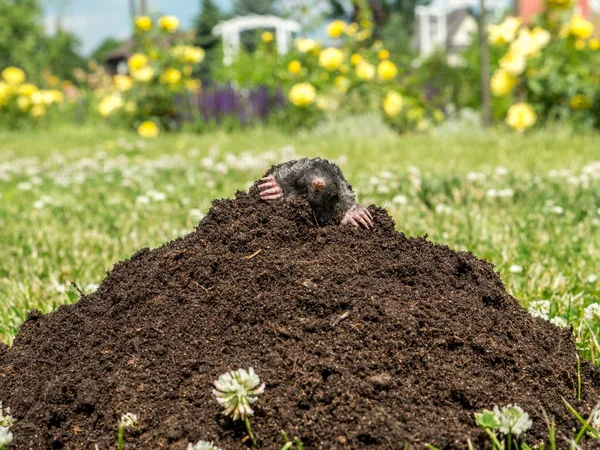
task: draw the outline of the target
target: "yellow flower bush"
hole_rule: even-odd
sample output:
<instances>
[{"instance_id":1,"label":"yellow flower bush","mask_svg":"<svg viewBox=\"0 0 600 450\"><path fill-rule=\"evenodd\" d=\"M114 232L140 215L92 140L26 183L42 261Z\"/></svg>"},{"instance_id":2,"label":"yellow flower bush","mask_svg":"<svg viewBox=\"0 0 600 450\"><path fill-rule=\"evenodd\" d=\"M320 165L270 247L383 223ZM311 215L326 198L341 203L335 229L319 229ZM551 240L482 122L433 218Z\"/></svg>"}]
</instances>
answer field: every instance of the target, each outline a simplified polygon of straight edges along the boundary
<instances>
[{"instance_id":1,"label":"yellow flower bush","mask_svg":"<svg viewBox=\"0 0 600 450\"><path fill-rule=\"evenodd\" d=\"M500 67L512 76L516 77L520 75L525 71L526 65L526 56L516 51L510 51L506 53L499 63Z\"/></svg>"},{"instance_id":2,"label":"yellow flower bush","mask_svg":"<svg viewBox=\"0 0 600 450\"><path fill-rule=\"evenodd\" d=\"M274 38L274 36L272 32L266 31L261 34L261 38L263 42L268 43L269 43L273 42Z\"/></svg>"},{"instance_id":3,"label":"yellow flower bush","mask_svg":"<svg viewBox=\"0 0 600 450\"><path fill-rule=\"evenodd\" d=\"M398 75L398 70L395 64L388 60L384 60L379 63L377 68L377 72L378 76L381 80L388 81L393 79Z\"/></svg>"},{"instance_id":4,"label":"yellow flower bush","mask_svg":"<svg viewBox=\"0 0 600 450\"><path fill-rule=\"evenodd\" d=\"M154 122L150 121L143 121L139 126L137 130L140 136L148 138L152 138L156 137L159 133L159 128Z\"/></svg>"},{"instance_id":5,"label":"yellow flower bush","mask_svg":"<svg viewBox=\"0 0 600 450\"><path fill-rule=\"evenodd\" d=\"M176 84L180 82L182 78L182 74L179 70L172 68L167 68L160 78L160 82L164 84L168 84L172 85Z\"/></svg>"},{"instance_id":6,"label":"yellow flower bush","mask_svg":"<svg viewBox=\"0 0 600 450\"><path fill-rule=\"evenodd\" d=\"M398 115L402 111L403 107L403 99L402 95L394 91L389 91L386 95L383 101L383 109L386 115L390 117L394 117Z\"/></svg>"},{"instance_id":7,"label":"yellow flower bush","mask_svg":"<svg viewBox=\"0 0 600 450\"><path fill-rule=\"evenodd\" d=\"M594 30L594 25L589 21L579 14L572 15L572 17L570 22L568 26L568 31L570 35L576 38L581 39L586 39L590 38L593 34Z\"/></svg>"},{"instance_id":8,"label":"yellow flower bush","mask_svg":"<svg viewBox=\"0 0 600 450\"><path fill-rule=\"evenodd\" d=\"M491 90L493 95L497 97L506 97L511 94L518 82L518 78L512 75L504 69L497 69L492 76L491 81Z\"/></svg>"},{"instance_id":9,"label":"yellow flower bush","mask_svg":"<svg viewBox=\"0 0 600 450\"><path fill-rule=\"evenodd\" d=\"M338 69L344 61L344 53L340 49L331 47L325 49L320 52L319 57L319 65L329 71L332 71Z\"/></svg>"},{"instance_id":10,"label":"yellow flower bush","mask_svg":"<svg viewBox=\"0 0 600 450\"><path fill-rule=\"evenodd\" d=\"M338 38L343 35L346 29L346 23L343 21L339 20L335 20L328 25L327 29L327 33L329 37L334 38Z\"/></svg>"},{"instance_id":11,"label":"yellow flower bush","mask_svg":"<svg viewBox=\"0 0 600 450\"><path fill-rule=\"evenodd\" d=\"M316 90L314 86L309 83L299 83L292 86L289 93L289 98L292 103L296 106L301 107L306 107L310 105L315 101L316 95Z\"/></svg>"},{"instance_id":12,"label":"yellow flower bush","mask_svg":"<svg viewBox=\"0 0 600 450\"><path fill-rule=\"evenodd\" d=\"M2 79L10 86L17 86L24 82L26 78L25 73L22 69L15 67L8 67L1 72Z\"/></svg>"},{"instance_id":13,"label":"yellow flower bush","mask_svg":"<svg viewBox=\"0 0 600 450\"><path fill-rule=\"evenodd\" d=\"M302 67L301 63L297 60L292 60L288 65L288 71L293 74L296 75L300 73L302 69Z\"/></svg>"},{"instance_id":14,"label":"yellow flower bush","mask_svg":"<svg viewBox=\"0 0 600 450\"><path fill-rule=\"evenodd\" d=\"M309 53L318 50L320 46L316 40L305 38L297 38L294 42L295 48L301 53Z\"/></svg>"},{"instance_id":15,"label":"yellow flower bush","mask_svg":"<svg viewBox=\"0 0 600 450\"><path fill-rule=\"evenodd\" d=\"M509 16L505 18L503 22L497 25L488 25L488 38L491 45L501 45L511 43L515 38L518 30L521 26L523 19L515 17Z\"/></svg>"},{"instance_id":16,"label":"yellow flower bush","mask_svg":"<svg viewBox=\"0 0 600 450\"><path fill-rule=\"evenodd\" d=\"M508 110L506 120L507 125L519 132L522 132L531 127L536 123L537 115L530 104L524 102L520 102L512 105Z\"/></svg>"},{"instance_id":17,"label":"yellow flower bush","mask_svg":"<svg viewBox=\"0 0 600 450\"><path fill-rule=\"evenodd\" d=\"M130 57L128 61L128 67L131 72L138 70L142 68L147 65L149 61L148 57L145 54L137 53Z\"/></svg>"},{"instance_id":18,"label":"yellow flower bush","mask_svg":"<svg viewBox=\"0 0 600 450\"><path fill-rule=\"evenodd\" d=\"M386 60L390 58L390 54L388 50L384 49L382 49L377 52L377 57L381 60Z\"/></svg>"},{"instance_id":19,"label":"yellow flower bush","mask_svg":"<svg viewBox=\"0 0 600 450\"><path fill-rule=\"evenodd\" d=\"M204 60L205 56L205 52L202 48L189 45L176 45L171 51L179 63L188 64L199 64Z\"/></svg>"},{"instance_id":20,"label":"yellow flower bush","mask_svg":"<svg viewBox=\"0 0 600 450\"><path fill-rule=\"evenodd\" d=\"M367 62L363 61L357 65L355 71L357 76L364 81L368 81L372 80L375 76L376 70L375 66Z\"/></svg>"},{"instance_id":21,"label":"yellow flower bush","mask_svg":"<svg viewBox=\"0 0 600 450\"><path fill-rule=\"evenodd\" d=\"M144 31L144 32L149 31L152 27L152 21L150 17L146 16L140 16L135 19L135 26L137 30Z\"/></svg>"},{"instance_id":22,"label":"yellow flower bush","mask_svg":"<svg viewBox=\"0 0 600 450\"><path fill-rule=\"evenodd\" d=\"M158 23L159 27L163 30L168 32L171 33L176 32L179 27L179 20L177 17L173 16L164 16L159 18Z\"/></svg>"}]
</instances>

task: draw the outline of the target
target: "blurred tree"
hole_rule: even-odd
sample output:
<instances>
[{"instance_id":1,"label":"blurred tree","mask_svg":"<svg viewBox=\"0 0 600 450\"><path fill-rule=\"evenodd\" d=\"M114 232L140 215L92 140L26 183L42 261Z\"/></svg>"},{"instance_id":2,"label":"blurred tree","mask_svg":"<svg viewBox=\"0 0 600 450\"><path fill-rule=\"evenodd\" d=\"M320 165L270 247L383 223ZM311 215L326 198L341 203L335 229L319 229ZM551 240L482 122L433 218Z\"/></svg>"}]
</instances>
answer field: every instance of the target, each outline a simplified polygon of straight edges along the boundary
<instances>
[{"instance_id":1,"label":"blurred tree","mask_svg":"<svg viewBox=\"0 0 600 450\"><path fill-rule=\"evenodd\" d=\"M273 11L275 0L235 0L233 8L234 15L244 16L253 14L264 15L273 13Z\"/></svg>"},{"instance_id":2,"label":"blurred tree","mask_svg":"<svg viewBox=\"0 0 600 450\"><path fill-rule=\"evenodd\" d=\"M120 47L123 43L123 41L110 37L102 41L94 51L90 54L90 59L94 60L102 64L106 59L108 55Z\"/></svg>"},{"instance_id":3,"label":"blurred tree","mask_svg":"<svg viewBox=\"0 0 600 450\"><path fill-rule=\"evenodd\" d=\"M197 76L204 80L209 79L212 72L211 69L216 62L217 64L220 57L218 50L219 38L212 34L212 28L222 19L222 15L212 0L201 0L201 11L195 21L196 37L196 45L203 48L206 52L205 59L199 66Z\"/></svg>"},{"instance_id":4,"label":"blurred tree","mask_svg":"<svg viewBox=\"0 0 600 450\"><path fill-rule=\"evenodd\" d=\"M85 59L79 54L80 41L75 35L59 28L54 36L45 38L43 43L45 58L43 62L43 68L49 70L52 74L57 76L61 79L74 80L73 69L85 66Z\"/></svg>"},{"instance_id":5,"label":"blurred tree","mask_svg":"<svg viewBox=\"0 0 600 450\"><path fill-rule=\"evenodd\" d=\"M25 70L29 76L37 80L39 75L39 68L44 57L42 49L43 37L43 32L41 24L42 10L37 0L0 0L0 70L8 66L17 66Z\"/></svg>"}]
</instances>

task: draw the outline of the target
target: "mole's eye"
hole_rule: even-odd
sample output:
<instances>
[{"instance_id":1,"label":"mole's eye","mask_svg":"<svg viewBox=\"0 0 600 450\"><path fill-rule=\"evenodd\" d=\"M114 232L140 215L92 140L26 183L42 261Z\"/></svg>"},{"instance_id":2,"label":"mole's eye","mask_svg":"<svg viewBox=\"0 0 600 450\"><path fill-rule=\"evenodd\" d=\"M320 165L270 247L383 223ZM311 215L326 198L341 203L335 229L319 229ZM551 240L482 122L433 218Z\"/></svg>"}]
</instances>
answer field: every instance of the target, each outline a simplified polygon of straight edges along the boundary
<instances>
[{"instance_id":1,"label":"mole's eye","mask_svg":"<svg viewBox=\"0 0 600 450\"><path fill-rule=\"evenodd\" d=\"M320 190L324 188L325 186L325 184L323 180L319 178L312 181L312 183L313 187L317 190Z\"/></svg>"}]
</instances>

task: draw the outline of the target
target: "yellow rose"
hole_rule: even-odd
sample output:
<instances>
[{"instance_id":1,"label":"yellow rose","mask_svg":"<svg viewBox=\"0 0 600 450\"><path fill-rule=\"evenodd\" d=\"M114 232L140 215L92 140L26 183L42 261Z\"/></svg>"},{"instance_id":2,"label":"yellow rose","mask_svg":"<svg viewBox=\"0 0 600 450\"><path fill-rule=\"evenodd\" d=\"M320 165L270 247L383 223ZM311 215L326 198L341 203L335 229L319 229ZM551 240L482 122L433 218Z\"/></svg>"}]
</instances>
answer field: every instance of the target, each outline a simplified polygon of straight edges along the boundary
<instances>
[{"instance_id":1,"label":"yellow rose","mask_svg":"<svg viewBox=\"0 0 600 450\"><path fill-rule=\"evenodd\" d=\"M36 104L42 104L46 106L50 105L54 102L54 98L55 98L51 91L45 90L39 90L32 95L32 102Z\"/></svg>"},{"instance_id":2,"label":"yellow rose","mask_svg":"<svg viewBox=\"0 0 600 450\"><path fill-rule=\"evenodd\" d=\"M179 21L177 17L173 16L164 16L160 18L159 17L158 23L159 27L164 30L171 33L175 32L178 29L179 25Z\"/></svg>"},{"instance_id":3,"label":"yellow rose","mask_svg":"<svg viewBox=\"0 0 600 450\"><path fill-rule=\"evenodd\" d=\"M538 26L534 28L531 32L531 36L536 43L540 49L544 47L549 43L551 39L551 35L549 31L542 28Z\"/></svg>"},{"instance_id":4,"label":"yellow rose","mask_svg":"<svg viewBox=\"0 0 600 450\"><path fill-rule=\"evenodd\" d=\"M46 112L46 108L44 105L40 104L32 107L30 111L30 115L35 118L40 118L44 116Z\"/></svg>"},{"instance_id":5,"label":"yellow rose","mask_svg":"<svg viewBox=\"0 0 600 450\"><path fill-rule=\"evenodd\" d=\"M99 103L98 110L103 117L108 117L117 111L121 109L124 105L124 101L119 93L115 93L106 97Z\"/></svg>"},{"instance_id":6,"label":"yellow rose","mask_svg":"<svg viewBox=\"0 0 600 450\"><path fill-rule=\"evenodd\" d=\"M381 80L388 81L393 79L397 76L398 72L397 68L394 63L388 60L383 60L378 64L377 71L378 75Z\"/></svg>"},{"instance_id":7,"label":"yellow rose","mask_svg":"<svg viewBox=\"0 0 600 450\"><path fill-rule=\"evenodd\" d=\"M494 96L499 97L505 97L509 95L517 84L518 78L513 76L504 69L497 69L494 73L491 79L491 90Z\"/></svg>"},{"instance_id":8,"label":"yellow rose","mask_svg":"<svg viewBox=\"0 0 600 450\"><path fill-rule=\"evenodd\" d=\"M133 55L132 55L130 59L128 61L128 65L130 72L132 72L140 69L148 64L148 57L143 54L137 53Z\"/></svg>"},{"instance_id":9,"label":"yellow rose","mask_svg":"<svg viewBox=\"0 0 600 450\"><path fill-rule=\"evenodd\" d=\"M34 93L38 91L38 89L35 85L28 83L24 84L22 84L17 91L20 95L29 96L33 95Z\"/></svg>"},{"instance_id":10,"label":"yellow rose","mask_svg":"<svg viewBox=\"0 0 600 450\"><path fill-rule=\"evenodd\" d=\"M570 107L575 110L582 110L589 109L592 107L592 103L591 99L590 99L584 95L579 94L574 96L570 99Z\"/></svg>"},{"instance_id":11,"label":"yellow rose","mask_svg":"<svg viewBox=\"0 0 600 450\"><path fill-rule=\"evenodd\" d=\"M167 68L160 78L160 82L164 84L169 84L173 85L179 83L182 77L182 75L180 71L176 69L171 68Z\"/></svg>"},{"instance_id":12,"label":"yellow rose","mask_svg":"<svg viewBox=\"0 0 600 450\"><path fill-rule=\"evenodd\" d=\"M581 15L575 14L577 15L573 15L569 24L569 33L573 36L580 39L587 39L591 37L594 31L594 26L591 22L587 20Z\"/></svg>"},{"instance_id":13,"label":"yellow rose","mask_svg":"<svg viewBox=\"0 0 600 450\"><path fill-rule=\"evenodd\" d=\"M300 62L296 60L292 60L288 65L288 71L293 74L299 74L301 71L302 67Z\"/></svg>"},{"instance_id":14,"label":"yellow rose","mask_svg":"<svg viewBox=\"0 0 600 450\"><path fill-rule=\"evenodd\" d=\"M24 72L22 69L15 67L8 67L2 71L1 74L2 77L8 85L15 86L19 85L25 81L26 77Z\"/></svg>"},{"instance_id":15,"label":"yellow rose","mask_svg":"<svg viewBox=\"0 0 600 450\"><path fill-rule=\"evenodd\" d=\"M138 30L145 31L149 31L152 27L152 21L150 17L146 16L140 16L135 19L135 26Z\"/></svg>"},{"instance_id":16,"label":"yellow rose","mask_svg":"<svg viewBox=\"0 0 600 450\"><path fill-rule=\"evenodd\" d=\"M355 53L355 54L352 55L350 59L351 64L355 66L359 64L363 61L363 59L361 55Z\"/></svg>"},{"instance_id":17,"label":"yellow rose","mask_svg":"<svg viewBox=\"0 0 600 450\"><path fill-rule=\"evenodd\" d=\"M296 49L301 53L308 53L318 48L320 44L316 41L312 39L304 38L297 38L294 42Z\"/></svg>"},{"instance_id":18,"label":"yellow rose","mask_svg":"<svg viewBox=\"0 0 600 450\"><path fill-rule=\"evenodd\" d=\"M137 131L140 136L148 138L152 138L156 137L159 133L159 128L154 122L150 121L144 121L138 127Z\"/></svg>"},{"instance_id":19,"label":"yellow rose","mask_svg":"<svg viewBox=\"0 0 600 450\"><path fill-rule=\"evenodd\" d=\"M522 20L523 19L509 16L504 19L504 21L497 25L489 25L488 30L488 39L490 44L495 45L502 45L507 44L513 41L519 28L522 24Z\"/></svg>"},{"instance_id":20,"label":"yellow rose","mask_svg":"<svg viewBox=\"0 0 600 450\"><path fill-rule=\"evenodd\" d=\"M385 49L382 49L377 52L377 56L380 60L384 60L389 59L390 55L389 51Z\"/></svg>"},{"instance_id":21,"label":"yellow rose","mask_svg":"<svg viewBox=\"0 0 600 450\"><path fill-rule=\"evenodd\" d=\"M383 48L383 43L382 41L378 39L373 42L373 47L375 50L379 50Z\"/></svg>"},{"instance_id":22,"label":"yellow rose","mask_svg":"<svg viewBox=\"0 0 600 450\"><path fill-rule=\"evenodd\" d=\"M589 48L594 51L600 49L600 39L596 38L594 38L589 41Z\"/></svg>"},{"instance_id":23,"label":"yellow rose","mask_svg":"<svg viewBox=\"0 0 600 450\"><path fill-rule=\"evenodd\" d=\"M17 104L18 108L22 111L25 111L29 109L31 105L31 101L29 97L24 95L20 95L17 99Z\"/></svg>"},{"instance_id":24,"label":"yellow rose","mask_svg":"<svg viewBox=\"0 0 600 450\"><path fill-rule=\"evenodd\" d=\"M387 116L392 117L396 116L402 111L403 107L403 99L402 95L394 91L389 91L384 99L383 103L383 107L384 111Z\"/></svg>"},{"instance_id":25,"label":"yellow rose","mask_svg":"<svg viewBox=\"0 0 600 450\"><path fill-rule=\"evenodd\" d=\"M347 92L351 85L351 80L348 78L344 76L337 76L334 80L334 84L339 91L343 93Z\"/></svg>"},{"instance_id":26,"label":"yellow rose","mask_svg":"<svg viewBox=\"0 0 600 450\"><path fill-rule=\"evenodd\" d=\"M339 38L344 32L346 28L346 23L343 21L339 20L335 20L328 25L327 29L327 33L329 37L334 38Z\"/></svg>"},{"instance_id":27,"label":"yellow rose","mask_svg":"<svg viewBox=\"0 0 600 450\"><path fill-rule=\"evenodd\" d=\"M53 102L56 103L62 103L64 100L64 96L62 92L56 89L53 89L49 91L49 92L53 99Z\"/></svg>"},{"instance_id":28,"label":"yellow rose","mask_svg":"<svg viewBox=\"0 0 600 450\"><path fill-rule=\"evenodd\" d=\"M203 61L205 57L205 52L202 48L189 45L179 45L172 48L171 52L176 58L180 63L187 64L197 64Z\"/></svg>"},{"instance_id":29,"label":"yellow rose","mask_svg":"<svg viewBox=\"0 0 600 450\"><path fill-rule=\"evenodd\" d=\"M337 69L342 63L344 59L344 54L340 49L330 47L320 52L319 57L319 65L330 71Z\"/></svg>"},{"instance_id":30,"label":"yellow rose","mask_svg":"<svg viewBox=\"0 0 600 450\"><path fill-rule=\"evenodd\" d=\"M201 85L202 85L201 81L197 79L186 80L185 83L186 89L191 92L196 92L201 89Z\"/></svg>"},{"instance_id":31,"label":"yellow rose","mask_svg":"<svg viewBox=\"0 0 600 450\"><path fill-rule=\"evenodd\" d=\"M513 76L518 76L523 73L526 67L526 59L524 55L516 52L509 51L505 55L499 62L500 67Z\"/></svg>"},{"instance_id":32,"label":"yellow rose","mask_svg":"<svg viewBox=\"0 0 600 450\"><path fill-rule=\"evenodd\" d=\"M375 77L376 70L375 66L367 62L362 62L357 65L355 70L358 77L365 81L371 80Z\"/></svg>"},{"instance_id":33,"label":"yellow rose","mask_svg":"<svg viewBox=\"0 0 600 450\"><path fill-rule=\"evenodd\" d=\"M519 54L527 57L536 56L539 52L550 40L550 33L540 27L536 27L532 32L523 27L519 32L518 37L510 44L509 52L515 54Z\"/></svg>"},{"instance_id":34,"label":"yellow rose","mask_svg":"<svg viewBox=\"0 0 600 450\"><path fill-rule=\"evenodd\" d=\"M345 30L346 35L350 36L354 36L356 33L358 29L358 24L356 23L352 23L348 25Z\"/></svg>"},{"instance_id":35,"label":"yellow rose","mask_svg":"<svg viewBox=\"0 0 600 450\"><path fill-rule=\"evenodd\" d=\"M5 103L7 98L9 97L11 90L9 86L5 83L1 81L0 82L0 106L1 106Z\"/></svg>"},{"instance_id":36,"label":"yellow rose","mask_svg":"<svg viewBox=\"0 0 600 450\"><path fill-rule=\"evenodd\" d=\"M155 73L153 68L149 66L145 66L137 70L131 72L131 75L133 79L139 82L145 83L151 81Z\"/></svg>"},{"instance_id":37,"label":"yellow rose","mask_svg":"<svg viewBox=\"0 0 600 450\"><path fill-rule=\"evenodd\" d=\"M133 81L131 77L126 75L125 75L118 74L113 76L113 84L117 89L118 90L123 92L127 91L131 89L133 85Z\"/></svg>"},{"instance_id":38,"label":"yellow rose","mask_svg":"<svg viewBox=\"0 0 600 450\"><path fill-rule=\"evenodd\" d=\"M520 102L512 105L507 112L506 123L512 128L519 132L522 132L535 124L537 117L531 105L523 102Z\"/></svg>"},{"instance_id":39,"label":"yellow rose","mask_svg":"<svg viewBox=\"0 0 600 450\"><path fill-rule=\"evenodd\" d=\"M295 106L304 107L311 105L315 101L316 93L316 88L309 83L299 83L292 86L289 93L289 99Z\"/></svg>"},{"instance_id":40,"label":"yellow rose","mask_svg":"<svg viewBox=\"0 0 600 450\"><path fill-rule=\"evenodd\" d=\"M274 40L274 36L272 32L266 31L261 34L261 38L265 43L269 43L273 41Z\"/></svg>"}]
</instances>

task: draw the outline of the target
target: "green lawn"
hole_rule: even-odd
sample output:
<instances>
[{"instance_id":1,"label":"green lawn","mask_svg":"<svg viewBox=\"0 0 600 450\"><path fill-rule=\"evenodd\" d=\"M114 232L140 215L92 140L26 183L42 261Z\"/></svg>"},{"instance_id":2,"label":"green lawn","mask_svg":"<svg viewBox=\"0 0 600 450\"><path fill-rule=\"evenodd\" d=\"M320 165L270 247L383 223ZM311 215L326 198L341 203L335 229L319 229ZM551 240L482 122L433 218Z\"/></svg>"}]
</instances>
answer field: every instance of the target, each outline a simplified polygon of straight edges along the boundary
<instances>
[{"instance_id":1,"label":"green lawn","mask_svg":"<svg viewBox=\"0 0 600 450\"><path fill-rule=\"evenodd\" d=\"M339 161L362 202L386 206L396 221L398 229L410 235L428 234L431 240L471 252L496 264L510 292L526 306L533 300L551 300L550 317L560 316L573 325L584 355L597 359L597 329L594 320L583 320L583 309L600 298L600 144L599 135L576 135L557 128L522 136L499 130L484 133L465 126L428 135L396 136L372 119L354 119L289 136L268 129L204 135L183 134L162 136L154 140L142 140L132 133L107 129L70 128L48 132L0 133L0 336L10 343L28 310L36 308L46 312L77 298L70 291L72 281L85 292L93 291L113 264L145 246L154 247L191 231L215 198L230 197L262 174L272 164L298 156L322 156Z\"/></svg>"}]
</instances>

